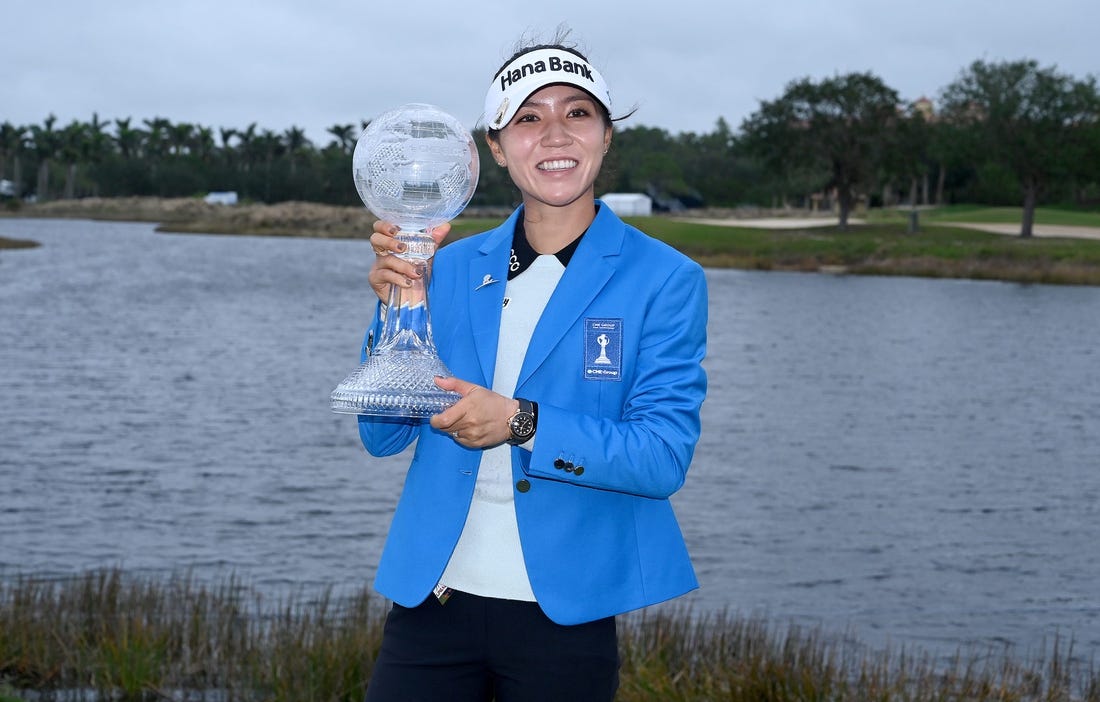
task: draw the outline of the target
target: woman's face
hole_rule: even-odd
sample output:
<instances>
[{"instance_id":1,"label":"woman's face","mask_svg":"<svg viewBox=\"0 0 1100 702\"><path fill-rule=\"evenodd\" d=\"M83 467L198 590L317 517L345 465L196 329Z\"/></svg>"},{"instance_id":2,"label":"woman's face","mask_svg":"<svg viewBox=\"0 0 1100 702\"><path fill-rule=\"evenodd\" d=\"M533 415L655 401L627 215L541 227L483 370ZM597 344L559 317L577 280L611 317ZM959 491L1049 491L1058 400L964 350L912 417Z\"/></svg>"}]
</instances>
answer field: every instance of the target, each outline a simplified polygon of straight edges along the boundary
<instances>
[{"instance_id":1,"label":"woman's face","mask_svg":"<svg viewBox=\"0 0 1100 702\"><path fill-rule=\"evenodd\" d=\"M500 131L498 140L488 140L496 162L507 167L511 177L523 195L525 204L531 200L553 206L567 206L583 198L594 196L594 184L611 139L612 130L605 122L601 108L594 98L579 88L569 85L552 85L538 90L527 99L509 123Z\"/></svg>"}]
</instances>

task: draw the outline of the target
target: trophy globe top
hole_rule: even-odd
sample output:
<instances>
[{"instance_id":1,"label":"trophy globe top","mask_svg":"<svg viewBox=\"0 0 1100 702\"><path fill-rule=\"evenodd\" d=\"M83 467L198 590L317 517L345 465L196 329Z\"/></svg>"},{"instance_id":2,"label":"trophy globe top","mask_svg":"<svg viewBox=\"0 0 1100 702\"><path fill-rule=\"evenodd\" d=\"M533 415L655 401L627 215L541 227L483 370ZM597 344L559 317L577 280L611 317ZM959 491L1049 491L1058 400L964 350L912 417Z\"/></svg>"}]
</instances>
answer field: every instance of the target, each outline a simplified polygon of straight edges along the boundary
<instances>
[{"instance_id":1,"label":"trophy globe top","mask_svg":"<svg viewBox=\"0 0 1100 702\"><path fill-rule=\"evenodd\" d=\"M470 132L454 117L430 104L410 103L389 111L370 122L358 139L353 154L353 179L362 201L375 216L396 223L405 232L423 232L454 218L466 207L475 191L479 175L479 161L477 149Z\"/></svg>"}]
</instances>

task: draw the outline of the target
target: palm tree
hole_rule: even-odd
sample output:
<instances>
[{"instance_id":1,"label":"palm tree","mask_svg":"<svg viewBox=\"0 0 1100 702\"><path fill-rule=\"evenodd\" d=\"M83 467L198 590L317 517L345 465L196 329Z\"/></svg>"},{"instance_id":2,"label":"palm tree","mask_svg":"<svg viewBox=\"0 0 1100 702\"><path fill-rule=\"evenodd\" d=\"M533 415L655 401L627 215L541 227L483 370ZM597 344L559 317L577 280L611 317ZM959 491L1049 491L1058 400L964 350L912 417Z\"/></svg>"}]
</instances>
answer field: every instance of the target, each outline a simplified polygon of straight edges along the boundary
<instances>
[{"instance_id":1,"label":"palm tree","mask_svg":"<svg viewBox=\"0 0 1100 702\"><path fill-rule=\"evenodd\" d=\"M353 124L335 124L325 130L334 137L333 141L329 144L329 148L335 148L346 154L350 154L354 147L356 139L355 132L355 128Z\"/></svg>"},{"instance_id":2,"label":"palm tree","mask_svg":"<svg viewBox=\"0 0 1100 702\"><path fill-rule=\"evenodd\" d=\"M263 163L263 200L268 203L271 199L271 173L273 161L283 153L284 147L280 137L273 131L264 129L254 141L253 146L255 154Z\"/></svg>"},{"instance_id":3,"label":"palm tree","mask_svg":"<svg viewBox=\"0 0 1100 702\"><path fill-rule=\"evenodd\" d=\"M0 125L0 180L8 175L8 162L12 162L11 176L10 180L14 183L15 197L19 198L22 181L21 155L26 139L26 128L22 126L16 126L6 121Z\"/></svg>"},{"instance_id":4,"label":"palm tree","mask_svg":"<svg viewBox=\"0 0 1100 702\"><path fill-rule=\"evenodd\" d=\"M169 137L168 136L168 131L172 125L168 119L160 117L156 117L151 120L147 119L143 120L148 129L146 141L146 154L156 160L163 156L168 150Z\"/></svg>"},{"instance_id":5,"label":"palm tree","mask_svg":"<svg viewBox=\"0 0 1100 702\"><path fill-rule=\"evenodd\" d=\"M174 125L169 124L167 128L167 133L170 146L170 153L177 156L182 155L189 151L189 146L193 138L195 131L195 126L189 123L182 122Z\"/></svg>"},{"instance_id":6,"label":"palm tree","mask_svg":"<svg viewBox=\"0 0 1100 702\"><path fill-rule=\"evenodd\" d=\"M223 128L219 128L219 134L221 141L223 151L230 151L232 148L230 141L233 137L237 135L237 130L232 128Z\"/></svg>"},{"instance_id":7,"label":"palm tree","mask_svg":"<svg viewBox=\"0 0 1100 702\"><path fill-rule=\"evenodd\" d=\"M115 119L116 131L115 142L118 148L120 154L124 160L128 160L134 157L141 145L142 135L141 131L130 126L131 118Z\"/></svg>"},{"instance_id":8,"label":"palm tree","mask_svg":"<svg viewBox=\"0 0 1100 702\"><path fill-rule=\"evenodd\" d=\"M106 133L107 122L99 120L98 113L93 113L91 122L86 125L86 131L87 139L85 140L83 158L87 164L94 166L100 165L111 151L110 138ZM97 172L92 181L92 196L98 196L100 191Z\"/></svg>"},{"instance_id":9,"label":"palm tree","mask_svg":"<svg viewBox=\"0 0 1100 702\"><path fill-rule=\"evenodd\" d=\"M257 125L254 121L243 131L238 130L236 134L238 138L238 151L244 155L245 163L245 171L251 170L253 153L254 148L253 144L256 138L256 129Z\"/></svg>"},{"instance_id":10,"label":"palm tree","mask_svg":"<svg viewBox=\"0 0 1100 702\"><path fill-rule=\"evenodd\" d=\"M283 143L289 156L290 164L290 174L295 176L297 169L297 162L301 153L312 146L311 142L306 137L304 129L294 126L292 126L283 133Z\"/></svg>"},{"instance_id":11,"label":"palm tree","mask_svg":"<svg viewBox=\"0 0 1100 702\"><path fill-rule=\"evenodd\" d=\"M213 135L213 130L207 127L196 127L193 133L189 147L192 153L198 156L200 160L205 163L209 161L211 155L216 148Z\"/></svg>"},{"instance_id":12,"label":"palm tree","mask_svg":"<svg viewBox=\"0 0 1100 702\"><path fill-rule=\"evenodd\" d=\"M230 171L234 171L234 149L230 142L238 133L236 129L223 127L218 129L221 142L221 148L220 153L223 161Z\"/></svg>"},{"instance_id":13,"label":"palm tree","mask_svg":"<svg viewBox=\"0 0 1100 702\"><path fill-rule=\"evenodd\" d=\"M59 135L53 128L57 118L51 113L44 121L43 126L35 125L31 127L32 139L38 160L38 173L35 196L40 202L49 199L49 170L50 162L56 155L59 145Z\"/></svg>"},{"instance_id":14,"label":"palm tree","mask_svg":"<svg viewBox=\"0 0 1100 702\"><path fill-rule=\"evenodd\" d=\"M79 163L87 148L86 143L88 139L85 125L74 120L62 130L60 141L60 152L62 160L66 167L66 173L63 199L74 199L76 195L76 181Z\"/></svg>"}]
</instances>

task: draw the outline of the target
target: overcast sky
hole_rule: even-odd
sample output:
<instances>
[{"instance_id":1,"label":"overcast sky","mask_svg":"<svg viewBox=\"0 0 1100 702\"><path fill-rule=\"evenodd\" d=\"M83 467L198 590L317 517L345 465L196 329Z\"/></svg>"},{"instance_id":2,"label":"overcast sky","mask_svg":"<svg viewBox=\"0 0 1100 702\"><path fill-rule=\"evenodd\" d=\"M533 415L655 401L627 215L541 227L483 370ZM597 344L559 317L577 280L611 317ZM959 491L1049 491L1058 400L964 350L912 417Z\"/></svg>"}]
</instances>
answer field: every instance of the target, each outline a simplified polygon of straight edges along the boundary
<instances>
[{"instance_id":1,"label":"overcast sky","mask_svg":"<svg viewBox=\"0 0 1100 702\"><path fill-rule=\"evenodd\" d=\"M360 122L406 102L432 102L473 127L478 120L488 81L522 35L533 32L549 39L559 22L572 27L574 39L607 78L617 110L640 109L624 126L651 125L673 132L710 132L721 116L736 130L761 101L777 98L791 80L857 71L873 71L906 100L935 96L971 62L1032 59L1079 78L1100 74L1100 0L920 0L903 4L876 0L682 0L654 3L563 0L486 2L445 0L95 0L4 0L0 18L0 122L39 124L52 113L61 127L73 120L132 118L136 125L155 116L215 128L304 129L318 147L330 142L327 126Z\"/></svg>"}]
</instances>

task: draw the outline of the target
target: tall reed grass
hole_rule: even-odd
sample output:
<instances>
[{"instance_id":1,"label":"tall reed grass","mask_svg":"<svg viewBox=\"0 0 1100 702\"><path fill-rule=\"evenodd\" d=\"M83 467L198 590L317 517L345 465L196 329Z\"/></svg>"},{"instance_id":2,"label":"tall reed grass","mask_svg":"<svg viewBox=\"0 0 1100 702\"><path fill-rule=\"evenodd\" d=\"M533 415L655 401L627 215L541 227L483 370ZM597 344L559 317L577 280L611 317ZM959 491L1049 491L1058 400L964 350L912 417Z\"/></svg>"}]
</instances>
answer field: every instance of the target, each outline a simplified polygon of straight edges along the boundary
<instances>
[{"instance_id":1,"label":"tall reed grass","mask_svg":"<svg viewBox=\"0 0 1100 702\"><path fill-rule=\"evenodd\" d=\"M18 699L47 701L166 700L226 702L261 700L296 702L362 700L380 643L386 603L366 591L337 598L330 593L268 601L235 578L210 587L184 575L160 581L131 577L115 569L59 580L25 577L0 583L0 702ZM1100 681L1091 663L1075 660L1071 647L1056 643L1052 651L1032 661L960 656L945 664L915 652L869 651L843 636L791 626L779 627L760 619L721 615L698 618L687 611L661 610L620 617L621 683L618 702L726 700L732 701L969 700L1100 701Z\"/></svg>"}]
</instances>

